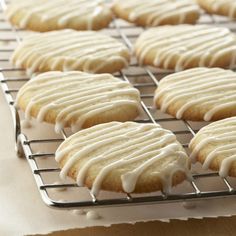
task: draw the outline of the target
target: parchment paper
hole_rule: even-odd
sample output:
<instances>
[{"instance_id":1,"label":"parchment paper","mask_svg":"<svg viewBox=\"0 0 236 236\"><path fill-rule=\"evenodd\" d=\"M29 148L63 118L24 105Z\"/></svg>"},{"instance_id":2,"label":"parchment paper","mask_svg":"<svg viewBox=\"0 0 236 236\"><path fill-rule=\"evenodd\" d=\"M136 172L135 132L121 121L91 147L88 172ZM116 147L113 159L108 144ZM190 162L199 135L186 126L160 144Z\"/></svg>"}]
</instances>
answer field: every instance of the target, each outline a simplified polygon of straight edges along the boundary
<instances>
[{"instance_id":1,"label":"parchment paper","mask_svg":"<svg viewBox=\"0 0 236 236\"><path fill-rule=\"evenodd\" d=\"M37 234L44 234L55 231L77 228L81 228L93 226L107 226L120 223L132 223L156 220L167 221L170 219L181 219L226 216L230 216L236 214L236 205L235 198L230 198L218 200L206 200L196 202L195 208L188 209L184 208L182 203L153 205L149 206L116 207L114 208L102 208L96 209L101 218L97 220L86 220L85 215L76 215L68 210L59 210L51 209L44 204L41 199L26 159L17 158L14 149L13 128L9 109L0 91L0 158L1 162L0 167L0 235L3 236Z\"/></svg>"}]
</instances>

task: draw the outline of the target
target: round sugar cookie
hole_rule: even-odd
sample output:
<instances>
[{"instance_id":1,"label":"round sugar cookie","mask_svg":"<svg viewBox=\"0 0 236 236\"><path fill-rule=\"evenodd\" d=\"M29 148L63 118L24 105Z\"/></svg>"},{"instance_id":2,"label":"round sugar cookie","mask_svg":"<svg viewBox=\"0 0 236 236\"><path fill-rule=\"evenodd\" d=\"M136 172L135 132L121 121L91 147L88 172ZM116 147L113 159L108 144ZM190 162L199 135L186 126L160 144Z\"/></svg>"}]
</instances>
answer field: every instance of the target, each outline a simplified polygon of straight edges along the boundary
<instances>
[{"instance_id":1,"label":"round sugar cookie","mask_svg":"<svg viewBox=\"0 0 236 236\"><path fill-rule=\"evenodd\" d=\"M155 105L163 111L179 119L198 121L204 120L207 121L218 120L236 115L236 73L230 70L226 70L219 68L196 68L172 74L162 79L155 93L154 100Z\"/></svg>"},{"instance_id":2,"label":"round sugar cookie","mask_svg":"<svg viewBox=\"0 0 236 236\"><path fill-rule=\"evenodd\" d=\"M194 24L198 20L200 13L200 8L196 3L191 0L181 0L183 1L175 0L154 0L156 1L150 0L117 0L113 5L112 9L117 16L132 23L143 26L155 26L169 24L167 25L172 25L185 23Z\"/></svg>"},{"instance_id":3,"label":"round sugar cookie","mask_svg":"<svg viewBox=\"0 0 236 236\"><path fill-rule=\"evenodd\" d=\"M42 33L36 33L24 38L14 52L11 58L12 63L16 66L27 70L29 74L36 72L44 72L54 70L65 71L78 70L87 72L102 73L113 73L127 66L130 58L129 50L120 42L106 35L92 31L78 31L68 29L64 30L54 31Z\"/></svg>"},{"instance_id":4,"label":"round sugar cookie","mask_svg":"<svg viewBox=\"0 0 236 236\"><path fill-rule=\"evenodd\" d=\"M67 28L71 28L77 30L98 30L108 26L112 19L112 15L110 9L104 4L104 0L59 0L23 0L19 1L14 1L7 6L6 15L8 19L12 24L24 29L43 32Z\"/></svg>"},{"instance_id":5,"label":"round sugar cookie","mask_svg":"<svg viewBox=\"0 0 236 236\"><path fill-rule=\"evenodd\" d=\"M207 12L211 14L216 14L230 17L232 19L236 19L236 4L235 0L197 0L198 4Z\"/></svg>"},{"instance_id":6,"label":"round sugar cookie","mask_svg":"<svg viewBox=\"0 0 236 236\"><path fill-rule=\"evenodd\" d=\"M183 181L189 174L189 159L180 143L176 140L176 136L170 131L166 130L155 124L143 124L132 122L127 122L123 123L117 122L111 122L104 124L100 124L77 133L71 136L62 143L56 152L56 161L58 161L62 169L60 175L63 178L69 176L76 180L79 186L85 186L89 187L94 195L98 194L100 189L112 191L132 193L151 192L159 190L169 192L171 187Z\"/></svg>"},{"instance_id":7,"label":"round sugar cookie","mask_svg":"<svg viewBox=\"0 0 236 236\"><path fill-rule=\"evenodd\" d=\"M109 74L99 74L95 75L77 71L65 72L54 71L41 74L33 78L24 85L19 91L16 98L16 106L24 111L26 119L30 119L32 117L37 118L38 121L44 121L55 124L55 128L56 132L60 132L63 127L72 127L72 131L77 131L82 128L86 128L96 124L114 121L123 121L132 120L139 114L140 104L140 95L138 90L134 88L129 83L116 78Z\"/></svg>"},{"instance_id":8,"label":"round sugar cookie","mask_svg":"<svg viewBox=\"0 0 236 236\"><path fill-rule=\"evenodd\" d=\"M236 55L236 35L226 28L204 25L179 25L175 26L162 26L149 29L143 32L136 41L135 48L136 55L140 64L149 65L161 68L179 71L186 69L200 66L213 67L231 68L235 67Z\"/></svg>"},{"instance_id":9,"label":"round sugar cookie","mask_svg":"<svg viewBox=\"0 0 236 236\"><path fill-rule=\"evenodd\" d=\"M232 176L236 177L236 117L232 117L212 123L208 125L201 129L191 141L189 146L191 151L191 157L193 161L198 161L203 164L204 170L209 168L216 171L219 171L219 175L223 177Z\"/></svg>"}]
</instances>

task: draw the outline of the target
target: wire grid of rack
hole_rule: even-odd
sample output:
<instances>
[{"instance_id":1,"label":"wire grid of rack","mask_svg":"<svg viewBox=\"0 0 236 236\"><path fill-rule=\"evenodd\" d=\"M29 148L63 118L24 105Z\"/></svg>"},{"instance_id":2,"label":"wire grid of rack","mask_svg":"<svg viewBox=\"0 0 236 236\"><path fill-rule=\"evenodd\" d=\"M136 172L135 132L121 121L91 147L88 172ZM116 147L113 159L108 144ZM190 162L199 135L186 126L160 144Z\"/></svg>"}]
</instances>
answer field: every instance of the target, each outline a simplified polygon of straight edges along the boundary
<instances>
[{"instance_id":1,"label":"wire grid of rack","mask_svg":"<svg viewBox=\"0 0 236 236\"><path fill-rule=\"evenodd\" d=\"M21 118L19 112L14 106L14 98L19 88L12 85L19 83L24 83L30 79L24 74L23 70L12 67L9 62L9 54L11 54L17 44L21 41L21 37L25 32L22 30L18 30L9 25L4 19L3 12L0 12L0 19L0 81L1 87L8 103L12 114L15 132L16 150L19 155L23 155L27 160L31 169L43 201L49 206L59 209L83 207L113 206L120 205L128 205L166 203L187 200L211 198L219 198L229 196L236 195L236 190L228 178L222 178L215 172L207 172L201 171L192 175L192 180L184 184L183 190L187 184L189 190L176 193L168 193L159 192L151 194L134 195L134 194L108 194L108 197L101 197L97 198L90 193L89 189L77 186L74 182L66 183L59 182L55 183L47 182L43 175L54 173L59 180L59 169L55 161L53 165L48 165L42 168L39 164L45 157L54 160L54 151L50 152L34 152L31 145L45 144L58 146L68 135L67 131L62 131L60 137L52 138L48 137L31 139L21 131ZM187 149L189 140L193 137L200 127L192 122L177 120L154 109L151 104L153 97L153 93L158 85L158 81L166 75L173 72L163 70L139 66L134 58L131 63L129 69L125 69L115 75L129 82L135 87L139 89L141 93L143 113L142 117L137 119L136 122L147 122L158 123L171 130L182 140L183 147ZM124 42L131 51L133 42L144 29L124 22L122 20L114 19L109 28L102 31ZM225 18L220 18L204 14L199 23L214 24L218 24L226 26L236 32L236 25ZM215 178L223 183L225 189L208 190L210 189L202 190L198 185L198 180L201 179L205 182L212 178ZM74 195L79 199L67 200L62 200L51 196L50 190L61 190L65 188L67 189L75 189ZM86 198L80 199L80 191L87 191ZM66 191L62 196L66 196Z\"/></svg>"}]
</instances>

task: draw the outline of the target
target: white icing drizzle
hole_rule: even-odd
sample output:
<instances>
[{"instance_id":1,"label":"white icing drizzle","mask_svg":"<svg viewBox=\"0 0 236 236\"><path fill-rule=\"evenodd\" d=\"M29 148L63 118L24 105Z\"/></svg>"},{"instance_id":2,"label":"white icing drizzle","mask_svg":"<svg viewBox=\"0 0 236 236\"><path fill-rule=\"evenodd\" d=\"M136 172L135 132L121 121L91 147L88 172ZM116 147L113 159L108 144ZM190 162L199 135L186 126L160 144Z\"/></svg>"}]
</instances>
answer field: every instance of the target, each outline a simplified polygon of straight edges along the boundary
<instances>
[{"instance_id":1,"label":"white icing drizzle","mask_svg":"<svg viewBox=\"0 0 236 236\"><path fill-rule=\"evenodd\" d=\"M106 35L92 31L77 31L68 29L66 30L53 31L44 33L36 33L26 37L14 52L11 58L12 63L21 68L23 65L27 65L27 70L28 74L38 71L44 66L46 65L50 68L47 70L55 70L58 65L62 65L60 70L66 71L77 70L82 70L88 72L97 72L113 62L117 62L121 63L125 66L128 66L128 61L122 54L129 55L128 49L120 42Z\"/></svg>"},{"instance_id":2,"label":"white icing drizzle","mask_svg":"<svg viewBox=\"0 0 236 236\"><path fill-rule=\"evenodd\" d=\"M172 177L176 172L181 171L189 175L188 158L181 146L176 140L175 135L169 131L162 129L159 125L149 124L140 124L132 122L118 123L120 122L114 122L107 124L102 124L79 132L73 135L61 144L56 153L56 160L59 162L67 155L72 152L72 154L63 166L60 177L65 178L70 170L76 163L80 162L77 178L78 185L83 186L89 169L95 166L99 169L93 181L91 192L96 196L101 188L103 182L109 173L116 170L121 170L120 180L124 191L129 193L134 191L139 178L151 167L150 174L156 175L162 182L163 191L169 192L172 186Z\"/></svg>"},{"instance_id":3,"label":"white icing drizzle","mask_svg":"<svg viewBox=\"0 0 236 236\"><path fill-rule=\"evenodd\" d=\"M186 22L186 16L194 13L198 14L199 8L197 4L190 0L184 0L180 1L176 0L161 0L157 1L149 0L128 0L124 1L122 0L118 0L114 3L118 5L123 9L130 11L129 20L134 22L140 18L140 17L145 16L146 18L146 24L152 26L156 26L162 23L163 20L174 17L178 17L176 24L180 24Z\"/></svg>"},{"instance_id":4,"label":"white icing drizzle","mask_svg":"<svg viewBox=\"0 0 236 236\"><path fill-rule=\"evenodd\" d=\"M176 118L181 119L184 113L191 107L195 106L204 111L204 115L203 119L206 121L210 121L214 116L218 112L222 111L227 108L236 106L236 75L233 71L220 69L220 68L197 68L191 69L170 75L164 78L160 83L155 95L154 99L154 103L161 98L161 111L166 112L169 106L175 104L180 101L182 101L181 104L179 103L177 112L176 113Z\"/></svg>"},{"instance_id":5,"label":"white icing drizzle","mask_svg":"<svg viewBox=\"0 0 236 236\"><path fill-rule=\"evenodd\" d=\"M210 0L210 1L208 0L210 7L216 14L219 14L220 9L225 8L227 7L228 9L228 17L233 18L231 19L235 18L236 7L236 3L235 0Z\"/></svg>"},{"instance_id":6,"label":"white icing drizzle","mask_svg":"<svg viewBox=\"0 0 236 236\"><path fill-rule=\"evenodd\" d=\"M92 0L94 1L86 0L49 0L22 0L15 3L10 4L7 10L7 15L8 19L10 19L18 14L18 12L22 10L26 12L22 17L19 22L19 26L22 28L28 27L27 26L35 15L40 19L38 23L41 24L47 24L51 20L56 20L58 27L68 27L68 25L71 21L76 20L79 22L87 21L87 29L90 30L94 28L94 22L100 19L99 16L110 17L111 14L109 9L104 4L105 0Z\"/></svg>"},{"instance_id":7,"label":"white icing drizzle","mask_svg":"<svg viewBox=\"0 0 236 236\"><path fill-rule=\"evenodd\" d=\"M178 71L185 69L190 64L193 59L197 62L198 66L204 66L211 67L215 65L215 63L225 55L231 52L231 59L229 65L231 68L235 67L236 43L236 36L226 28L221 28L204 25L181 25L179 26L162 26L150 29L141 34L137 41L135 46L138 59L141 64L143 64L147 54L151 52L155 53L155 58L153 61L153 65L158 67L160 66L166 69L171 69L171 62L175 60L175 70Z\"/></svg>"},{"instance_id":8,"label":"white icing drizzle","mask_svg":"<svg viewBox=\"0 0 236 236\"><path fill-rule=\"evenodd\" d=\"M200 151L205 148L210 147L209 151L206 156L203 164L203 168L205 169L209 168L211 164L214 159L220 157L221 161L219 169L219 176L226 177L229 173L230 168L232 163L236 161L236 117L231 117L233 118L228 118L220 121L214 122L207 126L201 129L192 140L189 145L191 150L191 160L195 161Z\"/></svg>"},{"instance_id":9,"label":"white icing drizzle","mask_svg":"<svg viewBox=\"0 0 236 236\"><path fill-rule=\"evenodd\" d=\"M25 84L18 93L16 99L16 105L18 105L21 98L25 96L25 94L31 94L25 110L25 117L30 120L31 116L31 112L34 106L36 105L41 107L37 115L37 120L40 122L44 121L45 117L52 108L56 112L55 127L56 132L60 132L62 128L67 125L71 125L73 131L78 131L88 119L107 111L118 109L124 105L134 106L137 110L141 110L139 91L131 86L128 82L123 81L108 74L100 74L96 75L83 72L74 71L72 72L60 72L48 72L39 75Z\"/></svg>"}]
</instances>

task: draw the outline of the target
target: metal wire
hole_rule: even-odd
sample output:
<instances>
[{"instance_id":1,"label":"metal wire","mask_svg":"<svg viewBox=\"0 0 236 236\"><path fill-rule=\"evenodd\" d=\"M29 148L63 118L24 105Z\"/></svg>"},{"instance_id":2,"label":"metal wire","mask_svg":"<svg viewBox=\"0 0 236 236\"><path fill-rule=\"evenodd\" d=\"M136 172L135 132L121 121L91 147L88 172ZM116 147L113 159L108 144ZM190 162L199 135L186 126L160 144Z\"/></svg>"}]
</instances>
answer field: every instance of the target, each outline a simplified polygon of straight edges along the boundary
<instances>
[{"instance_id":1,"label":"metal wire","mask_svg":"<svg viewBox=\"0 0 236 236\"><path fill-rule=\"evenodd\" d=\"M46 174L56 174L59 181L59 173L60 169L57 167L56 162L43 168L39 167L39 161L43 161L43 158L48 157L54 160L54 152L42 152L34 153L32 149L32 145L47 144L60 144L68 135L64 129L61 133L61 138L50 138L28 139L26 135L21 132L20 117L17 110L14 106L14 95L19 90L11 87L11 85L20 82L24 83L30 79L26 76L23 76L18 73L24 71L5 64L9 61L9 58L0 56L0 65L3 64L0 70L0 84L5 96L11 110L15 132L16 148L19 154L25 156L28 162L42 198L46 205L60 209L79 207L121 206L122 205L153 204L208 198L219 198L229 196L236 195L236 191L226 178L220 178L217 172L194 174L187 184L192 190L185 192L185 191L176 194L172 193L165 193L159 192L152 194L137 195L129 194L122 194L122 196L106 198L97 198L90 193L89 189L85 189L89 194L86 200L79 199L80 192L85 187L80 187L73 183L49 183L44 176ZM129 82L135 87L140 90L141 94L144 117L136 119L136 122L155 123L166 124L172 127L175 122L179 122L177 126L182 128L179 130L171 130L177 135L189 136L188 141L195 135L198 130L192 126L191 122L177 120L173 117L167 116L158 117L152 113L156 112L147 101L153 98L153 92L158 85L159 79L172 72L161 70L153 70L153 68L144 67L140 67L136 62L132 62L130 66L131 70L126 70L120 71L117 75L122 79ZM135 28L140 31L144 30L142 28L128 24L124 24L121 20L114 19L109 29L105 30L105 33L116 32L115 37L123 41L131 51L133 47L132 41L140 35L131 31ZM0 49L0 53L10 53L14 50L13 46L6 48L7 43L19 43L21 40L20 34L23 30L17 30L9 25L2 26L1 24L5 23L1 12L0 16L0 34L4 32L10 33L12 35L0 38L0 43L5 44ZM62 188L73 189L77 190L76 194L79 198L75 200L62 200L52 198L49 191L55 189L61 190ZM206 182L210 178L217 178L217 181L222 181L225 187L225 190L209 191L211 190L203 191L198 185L198 180L203 178ZM199 22L206 24L217 24L221 25L226 24L232 31L236 31L236 25L224 19L220 21L216 21L216 17L204 15L208 20ZM6 74L14 71L17 75L9 77ZM187 148L188 142L182 143L183 147ZM142 92L146 89L151 89L152 92ZM66 199L66 192L63 193Z\"/></svg>"}]
</instances>

